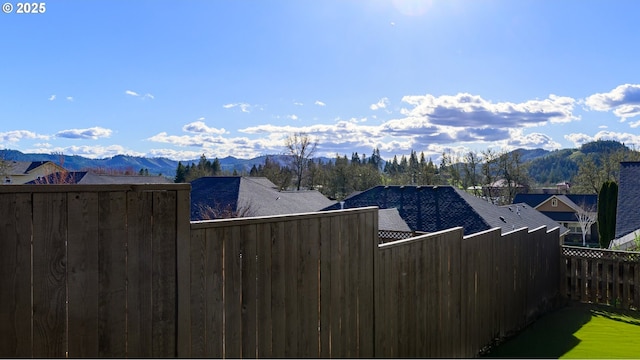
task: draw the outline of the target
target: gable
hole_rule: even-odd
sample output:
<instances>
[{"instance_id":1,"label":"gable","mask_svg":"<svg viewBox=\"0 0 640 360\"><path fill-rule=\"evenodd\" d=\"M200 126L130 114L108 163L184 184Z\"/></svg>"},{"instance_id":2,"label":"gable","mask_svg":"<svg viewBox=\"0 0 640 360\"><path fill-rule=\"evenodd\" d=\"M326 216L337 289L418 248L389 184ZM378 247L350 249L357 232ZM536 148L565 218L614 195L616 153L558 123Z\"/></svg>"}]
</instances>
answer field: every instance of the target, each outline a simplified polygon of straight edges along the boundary
<instances>
[{"instance_id":1,"label":"gable","mask_svg":"<svg viewBox=\"0 0 640 360\"><path fill-rule=\"evenodd\" d=\"M536 205L536 210L543 212L576 212L576 209L568 204L561 198L557 196L552 196L541 203L537 207Z\"/></svg>"}]
</instances>

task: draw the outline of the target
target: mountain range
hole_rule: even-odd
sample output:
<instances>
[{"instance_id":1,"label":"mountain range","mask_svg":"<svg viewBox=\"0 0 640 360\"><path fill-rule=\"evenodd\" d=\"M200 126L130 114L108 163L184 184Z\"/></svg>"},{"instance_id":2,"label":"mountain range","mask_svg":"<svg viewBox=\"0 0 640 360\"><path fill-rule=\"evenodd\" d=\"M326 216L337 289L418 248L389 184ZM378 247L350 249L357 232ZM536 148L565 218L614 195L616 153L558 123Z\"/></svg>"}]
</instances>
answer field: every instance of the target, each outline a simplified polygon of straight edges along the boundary
<instances>
[{"instance_id":1,"label":"mountain range","mask_svg":"<svg viewBox=\"0 0 640 360\"><path fill-rule=\"evenodd\" d=\"M577 173L582 155L592 153L596 154L619 150L632 151L622 143L614 141L600 140L582 145L580 149L564 149L551 151L542 149L516 149L520 154L521 160L528 165L530 177L537 183L546 184L563 181L569 181ZM150 158L125 155L118 155L110 158L94 159L74 155L25 153L15 150L0 150L0 159L11 161L51 161L62 166L71 171L78 171L90 169L104 169L127 170L137 173L141 170L147 170L150 175L163 175L173 179L179 162L164 157ZM286 163L286 155L265 155L249 159L241 159L230 156L218 159L223 171L243 173L248 173L253 166L264 165L266 157L270 157L282 165ZM183 165L188 166L192 163L198 164L199 159L182 161ZM326 162L332 159L326 157L316 158Z\"/></svg>"}]
</instances>

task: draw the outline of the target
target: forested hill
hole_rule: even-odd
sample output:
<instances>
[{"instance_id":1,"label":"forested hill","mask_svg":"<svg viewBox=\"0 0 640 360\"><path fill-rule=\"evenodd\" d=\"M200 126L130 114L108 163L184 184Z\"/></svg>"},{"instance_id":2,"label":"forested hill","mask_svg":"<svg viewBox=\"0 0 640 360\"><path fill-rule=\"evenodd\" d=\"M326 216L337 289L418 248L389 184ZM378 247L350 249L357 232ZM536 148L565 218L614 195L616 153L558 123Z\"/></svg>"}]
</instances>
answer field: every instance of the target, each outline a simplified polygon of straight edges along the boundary
<instances>
[{"instance_id":1,"label":"forested hill","mask_svg":"<svg viewBox=\"0 0 640 360\"><path fill-rule=\"evenodd\" d=\"M555 184L564 181L572 181L578 173L580 165L585 163L590 158L596 166L602 166L604 162L609 161L617 162L622 161L636 160L640 157L640 153L627 147L622 143L615 141L603 140L587 143L576 149L564 149L552 151L538 150L515 150L522 152L522 160L528 165L528 173L531 179L537 184Z\"/></svg>"}]
</instances>

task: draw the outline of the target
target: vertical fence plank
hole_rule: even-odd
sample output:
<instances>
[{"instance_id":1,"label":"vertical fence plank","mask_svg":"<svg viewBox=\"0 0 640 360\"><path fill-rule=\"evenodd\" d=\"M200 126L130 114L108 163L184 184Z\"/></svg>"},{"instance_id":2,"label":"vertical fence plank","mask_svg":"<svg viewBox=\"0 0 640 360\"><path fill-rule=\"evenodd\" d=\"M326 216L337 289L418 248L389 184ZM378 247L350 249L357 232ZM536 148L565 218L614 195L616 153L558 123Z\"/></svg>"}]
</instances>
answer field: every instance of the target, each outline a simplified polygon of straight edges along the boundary
<instances>
[{"instance_id":1,"label":"vertical fence plank","mask_svg":"<svg viewBox=\"0 0 640 360\"><path fill-rule=\"evenodd\" d=\"M189 296L190 302L191 319L190 324L190 348L189 355L194 358L202 358L207 356L206 350L207 340L207 305L212 299L207 299L207 291L206 282L208 278L213 277L213 275L206 272L206 229L192 229L190 236L190 243L189 247L190 255L190 292ZM218 306L221 308L224 304L217 304L213 303L212 307ZM222 357L222 353L214 357Z\"/></svg>"},{"instance_id":2,"label":"vertical fence plank","mask_svg":"<svg viewBox=\"0 0 640 360\"><path fill-rule=\"evenodd\" d=\"M300 316L299 321L299 346L298 353L300 357L307 358L315 358L319 357L319 335L318 331L319 313L319 271L318 267L319 263L319 222L317 218L312 219L301 219L298 226L298 270L299 274L297 288L298 286L298 303L297 305Z\"/></svg>"},{"instance_id":3,"label":"vertical fence plank","mask_svg":"<svg viewBox=\"0 0 640 360\"><path fill-rule=\"evenodd\" d=\"M344 226L342 222L342 217L331 217L331 232L333 235L331 242L331 272L330 276L331 288L331 297L330 301L331 315L330 329L331 339L331 357L345 357L343 326L343 320L342 315L345 311L344 302L344 295L343 266L342 259L344 256L344 252L342 243L343 239L343 235L342 230Z\"/></svg>"},{"instance_id":4,"label":"vertical fence plank","mask_svg":"<svg viewBox=\"0 0 640 360\"><path fill-rule=\"evenodd\" d=\"M176 191L158 191L154 194L153 205L153 216L154 220L152 246L153 250L152 299L153 316L152 321L153 345L153 357L176 357L176 332L177 326L176 297Z\"/></svg>"},{"instance_id":5,"label":"vertical fence plank","mask_svg":"<svg viewBox=\"0 0 640 360\"><path fill-rule=\"evenodd\" d=\"M261 223L257 225L257 252L258 256L257 261L257 291L256 295L257 307L257 358L272 358L272 329L271 325L273 320L271 308L272 295L271 291L272 277L272 252L271 229L270 224Z\"/></svg>"},{"instance_id":6,"label":"vertical fence plank","mask_svg":"<svg viewBox=\"0 0 640 360\"><path fill-rule=\"evenodd\" d=\"M31 245L32 217L31 194L25 193L15 194L3 192L0 196L0 208L6 211L5 216L0 217L0 290L0 335L0 357L29 357L33 356L31 292Z\"/></svg>"},{"instance_id":7,"label":"vertical fence plank","mask_svg":"<svg viewBox=\"0 0 640 360\"><path fill-rule=\"evenodd\" d=\"M257 272L256 259L257 253L256 224L248 224L240 227L240 243L242 256L241 317L242 355L245 358L256 358L256 336L257 326L256 320L257 312L256 285Z\"/></svg>"},{"instance_id":8,"label":"vertical fence plank","mask_svg":"<svg viewBox=\"0 0 640 360\"><path fill-rule=\"evenodd\" d=\"M189 249L190 241L190 190L185 189L176 191L176 211L175 215L176 223L176 233L175 237L176 251L176 288L177 317L176 330L177 334L176 339L176 355L181 358L192 357L191 352L191 339L193 335L191 332L191 302L190 297L191 275L191 253Z\"/></svg>"},{"instance_id":9,"label":"vertical fence plank","mask_svg":"<svg viewBox=\"0 0 640 360\"><path fill-rule=\"evenodd\" d=\"M224 341L225 357L236 358L242 357L241 309L242 265L242 256L239 238L239 230L237 226L223 229L221 234L224 240L224 300L225 307L224 334Z\"/></svg>"},{"instance_id":10,"label":"vertical fence plank","mask_svg":"<svg viewBox=\"0 0 640 360\"><path fill-rule=\"evenodd\" d=\"M378 234L378 211L359 214L359 228L357 241L360 263L361 265L359 269L360 275L358 281L359 285L358 302L358 318L357 322L359 338L358 340L359 348L358 357L371 358L375 355L374 351L375 331L375 306L375 289L374 285L375 273L375 262L377 254Z\"/></svg>"},{"instance_id":11,"label":"vertical fence plank","mask_svg":"<svg viewBox=\"0 0 640 360\"><path fill-rule=\"evenodd\" d=\"M127 231L127 303L128 315L127 322L128 332L127 355L133 357L151 357L153 340L152 325L153 310L152 305L152 258L153 250L152 246L153 208L153 193L145 191L133 192L127 192L127 220L128 224Z\"/></svg>"},{"instance_id":12,"label":"vertical fence plank","mask_svg":"<svg viewBox=\"0 0 640 360\"><path fill-rule=\"evenodd\" d=\"M100 220L98 236L99 276L98 320L99 334L99 357L126 357L126 322L126 243L127 239L126 192L99 192L99 212Z\"/></svg>"},{"instance_id":13,"label":"vertical fence plank","mask_svg":"<svg viewBox=\"0 0 640 360\"><path fill-rule=\"evenodd\" d=\"M286 247L285 250L285 274L289 274L285 278L285 297L284 301L285 307L285 357L294 357L298 354L299 338L299 319L298 299L299 273L298 268L299 258L299 250L297 234L298 234L298 221L294 220L287 223L285 230Z\"/></svg>"},{"instance_id":14,"label":"vertical fence plank","mask_svg":"<svg viewBox=\"0 0 640 360\"><path fill-rule=\"evenodd\" d=\"M285 296L286 286L285 281L286 277L292 275L287 272L286 263L286 247L287 249L286 235L284 231L285 226L284 222L270 223L271 250L272 249L271 259L272 263L271 302L272 332L272 357L279 358L285 357L286 337L286 318L287 310L285 306Z\"/></svg>"},{"instance_id":15,"label":"vertical fence plank","mask_svg":"<svg viewBox=\"0 0 640 360\"><path fill-rule=\"evenodd\" d=\"M70 192L68 196L69 211L68 238L68 306L69 310L68 321L69 328L68 333L69 338L68 353L69 357L79 357L84 358L97 357L99 353L98 320L98 284L99 280L98 269L98 228L99 224L98 207L98 195L94 192Z\"/></svg>"},{"instance_id":16,"label":"vertical fence plank","mask_svg":"<svg viewBox=\"0 0 640 360\"><path fill-rule=\"evenodd\" d=\"M348 214L343 221L346 221L343 229L344 233L341 244L343 247L343 258L339 260L344 264L345 272L343 272L344 298L344 312L342 317L343 321L343 335L345 338L345 351L344 356L349 357L357 357L357 294L359 285L357 279L359 274L358 271L359 261L357 251L357 214Z\"/></svg>"},{"instance_id":17,"label":"vertical fence plank","mask_svg":"<svg viewBox=\"0 0 640 360\"><path fill-rule=\"evenodd\" d=\"M36 357L65 357L67 349L66 304L66 259L67 198L64 193L33 194L33 222L39 226L34 226L33 233L33 342L34 349L33 354Z\"/></svg>"},{"instance_id":18,"label":"vertical fence plank","mask_svg":"<svg viewBox=\"0 0 640 360\"><path fill-rule=\"evenodd\" d=\"M331 357L330 335L331 323L331 269L332 271L331 256L332 243L333 237L331 231L331 219L328 217L321 217L320 222L320 308L320 358L327 358Z\"/></svg>"},{"instance_id":19,"label":"vertical fence plank","mask_svg":"<svg viewBox=\"0 0 640 360\"><path fill-rule=\"evenodd\" d=\"M206 241L205 248L205 268L204 272L205 280L205 297L201 300L205 302L204 307L206 312L205 333L206 348L205 357L222 358L226 356L225 349L226 334L224 325L225 317L225 310L227 306L225 295L226 283L228 281L224 266L228 260L234 257L230 254L224 253L229 240L225 231L218 228L206 229L205 237Z\"/></svg>"}]
</instances>

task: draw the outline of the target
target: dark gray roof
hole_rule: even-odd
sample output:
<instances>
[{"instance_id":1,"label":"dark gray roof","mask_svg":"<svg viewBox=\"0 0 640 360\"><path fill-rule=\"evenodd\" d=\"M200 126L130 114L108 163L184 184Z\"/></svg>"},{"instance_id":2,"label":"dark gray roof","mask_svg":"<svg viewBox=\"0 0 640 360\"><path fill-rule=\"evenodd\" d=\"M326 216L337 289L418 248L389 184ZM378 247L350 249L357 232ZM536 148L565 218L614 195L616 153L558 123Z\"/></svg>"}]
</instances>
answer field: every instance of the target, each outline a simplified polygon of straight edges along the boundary
<instances>
[{"instance_id":1,"label":"dark gray roof","mask_svg":"<svg viewBox=\"0 0 640 360\"><path fill-rule=\"evenodd\" d=\"M8 161L8 175L21 175L26 174L36 168L45 164L51 161L32 161L34 162L26 161Z\"/></svg>"},{"instance_id":2,"label":"dark gray roof","mask_svg":"<svg viewBox=\"0 0 640 360\"><path fill-rule=\"evenodd\" d=\"M379 209L378 222L378 229L381 230L394 231L398 231L411 232L410 228L407 224L402 218L396 208L392 208L388 209Z\"/></svg>"},{"instance_id":3,"label":"dark gray roof","mask_svg":"<svg viewBox=\"0 0 640 360\"><path fill-rule=\"evenodd\" d=\"M172 181L162 176L150 176L128 175L105 175L82 171L72 171L68 172L62 173L57 172L29 182L26 184L51 184L55 183L74 184L153 184L172 183Z\"/></svg>"},{"instance_id":4,"label":"dark gray roof","mask_svg":"<svg viewBox=\"0 0 640 360\"><path fill-rule=\"evenodd\" d=\"M464 228L464 233L468 235L496 227L501 227L503 233L524 227L531 229L546 225L549 230L559 226L556 222L527 205L522 204L500 207L450 186L376 186L364 192L351 196L344 200L344 208L351 208L369 206L377 206L382 209L395 208L413 231L434 232L460 226ZM336 203L324 210L335 210L340 208L340 204ZM564 233L568 230L561 227L560 232Z\"/></svg>"},{"instance_id":5,"label":"dark gray roof","mask_svg":"<svg viewBox=\"0 0 640 360\"><path fill-rule=\"evenodd\" d=\"M317 211L334 203L319 192L314 190L292 191L278 191L277 186L265 178L257 177L224 176L220 177L205 177L197 179L192 182L191 201L191 220L201 220L209 218L211 214L205 214L205 208L210 208L216 211L232 211L237 216L264 216L303 213Z\"/></svg>"},{"instance_id":6,"label":"dark gray roof","mask_svg":"<svg viewBox=\"0 0 640 360\"><path fill-rule=\"evenodd\" d=\"M80 184L155 184L174 183L171 180L163 176L152 176L130 175L105 175L88 172L77 182Z\"/></svg>"},{"instance_id":7,"label":"dark gray roof","mask_svg":"<svg viewBox=\"0 0 640 360\"><path fill-rule=\"evenodd\" d=\"M618 192L615 238L620 238L640 228L640 162L621 162Z\"/></svg>"}]
</instances>

